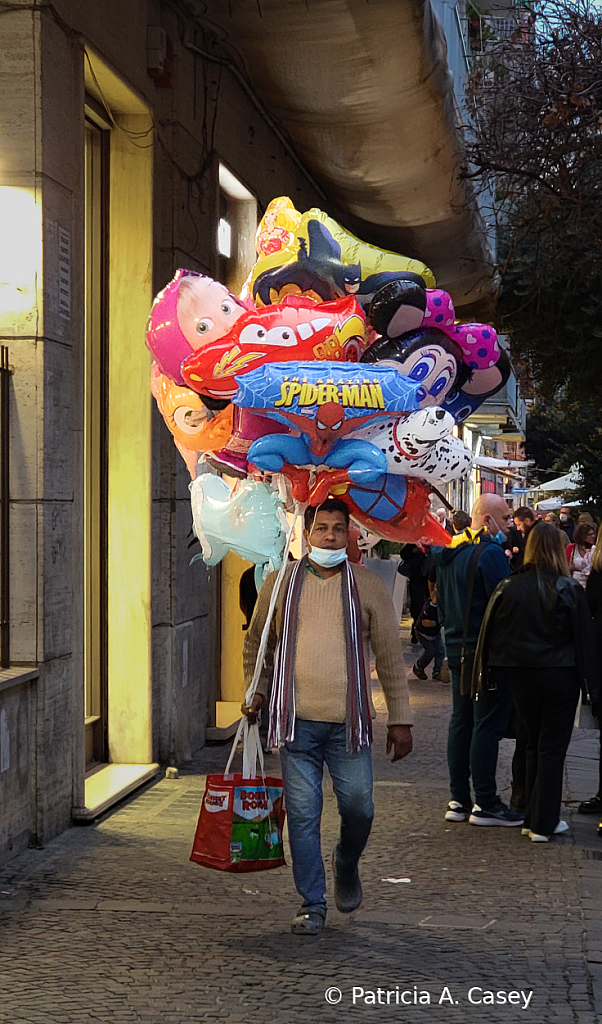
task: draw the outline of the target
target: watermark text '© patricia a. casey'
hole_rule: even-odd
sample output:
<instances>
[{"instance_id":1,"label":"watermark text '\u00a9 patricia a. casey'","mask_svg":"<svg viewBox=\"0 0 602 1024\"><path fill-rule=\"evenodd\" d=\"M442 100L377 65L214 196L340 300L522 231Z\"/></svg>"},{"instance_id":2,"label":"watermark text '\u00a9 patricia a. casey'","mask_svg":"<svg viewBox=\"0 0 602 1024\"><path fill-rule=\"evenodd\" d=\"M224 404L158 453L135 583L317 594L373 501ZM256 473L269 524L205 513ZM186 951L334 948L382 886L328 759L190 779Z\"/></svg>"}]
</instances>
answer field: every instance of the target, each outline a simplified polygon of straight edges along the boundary
<instances>
[{"instance_id":1,"label":"watermark text '\u00a9 patricia a. casey'","mask_svg":"<svg viewBox=\"0 0 602 1024\"><path fill-rule=\"evenodd\" d=\"M413 986L409 988L398 986L391 988L364 989L360 986L354 986L345 993L337 987L330 987L325 992L325 1001L332 1005L344 1004L373 1006L444 1005L454 1006L461 1005L485 1006L506 1005L526 1010L530 1007L533 997L533 990L493 990L474 985L461 988L444 986L440 989L431 991Z\"/></svg>"}]
</instances>

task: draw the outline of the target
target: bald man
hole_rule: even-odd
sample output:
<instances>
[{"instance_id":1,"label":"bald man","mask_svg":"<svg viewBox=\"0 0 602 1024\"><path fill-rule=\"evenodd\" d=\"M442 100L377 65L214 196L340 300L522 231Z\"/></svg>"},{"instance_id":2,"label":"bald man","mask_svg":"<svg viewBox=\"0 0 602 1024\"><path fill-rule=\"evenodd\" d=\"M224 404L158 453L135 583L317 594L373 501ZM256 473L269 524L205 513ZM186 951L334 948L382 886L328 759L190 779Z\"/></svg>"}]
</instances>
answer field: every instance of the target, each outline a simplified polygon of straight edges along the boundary
<instances>
[{"instance_id":1,"label":"bald man","mask_svg":"<svg viewBox=\"0 0 602 1024\"><path fill-rule=\"evenodd\" d=\"M496 775L499 741L507 730L512 708L512 695L508 687L485 691L475 700L461 688L461 660L468 582L475 546L479 546L465 649L469 657L475 652L480 627L489 598L499 582L511 572L504 549L511 522L511 513L505 500L499 495L483 494L476 501L472 511L471 526L454 538L450 547L433 548L431 558L437 569L437 597L439 617L444 627L446 648L452 681L453 704L448 737L448 761L451 797L445 816L446 820L484 826L520 826L525 817L509 809L497 794ZM474 805L471 794L471 778L474 791Z\"/></svg>"}]
</instances>

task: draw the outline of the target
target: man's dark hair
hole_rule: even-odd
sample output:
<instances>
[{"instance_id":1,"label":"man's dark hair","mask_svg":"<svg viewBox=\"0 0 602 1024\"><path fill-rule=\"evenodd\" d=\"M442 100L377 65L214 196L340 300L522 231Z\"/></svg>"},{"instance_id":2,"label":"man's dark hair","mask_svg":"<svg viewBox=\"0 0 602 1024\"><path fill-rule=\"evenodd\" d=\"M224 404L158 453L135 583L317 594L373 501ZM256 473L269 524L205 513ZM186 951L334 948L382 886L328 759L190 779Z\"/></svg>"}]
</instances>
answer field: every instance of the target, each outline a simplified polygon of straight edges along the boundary
<instances>
[{"instance_id":1,"label":"man's dark hair","mask_svg":"<svg viewBox=\"0 0 602 1024\"><path fill-rule=\"evenodd\" d=\"M535 515L532 509L526 506L520 506L513 514L513 518L520 521L529 520L533 523L535 520Z\"/></svg>"},{"instance_id":2,"label":"man's dark hair","mask_svg":"<svg viewBox=\"0 0 602 1024\"><path fill-rule=\"evenodd\" d=\"M305 511L304 516L304 522L305 528L309 531L312 527L317 511L332 512L339 512L344 516L347 527L349 526L350 515L348 507L345 502L338 498L329 498L316 507L308 506Z\"/></svg>"},{"instance_id":3,"label":"man's dark hair","mask_svg":"<svg viewBox=\"0 0 602 1024\"><path fill-rule=\"evenodd\" d=\"M455 512L452 518L452 523L455 530L460 533L468 527L471 523L471 519L470 515L462 510Z\"/></svg>"}]
</instances>

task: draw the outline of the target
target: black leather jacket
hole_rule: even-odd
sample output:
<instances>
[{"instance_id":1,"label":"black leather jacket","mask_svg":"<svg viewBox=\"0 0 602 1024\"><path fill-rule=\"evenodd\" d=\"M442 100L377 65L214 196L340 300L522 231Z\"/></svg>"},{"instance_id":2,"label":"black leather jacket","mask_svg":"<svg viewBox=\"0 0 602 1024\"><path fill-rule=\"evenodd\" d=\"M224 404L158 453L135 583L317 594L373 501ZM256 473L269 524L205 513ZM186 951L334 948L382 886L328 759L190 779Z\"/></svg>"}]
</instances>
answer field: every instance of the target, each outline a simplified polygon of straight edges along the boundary
<instances>
[{"instance_id":1,"label":"black leather jacket","mask_svg":"<svg viewBox=\"0 0 602 1024\"><path fill-rule=\"evenodd\" d=\"M489 667L547 668L578 667L584 700L589 696L596 705L599 700L594 628L584 589L577 581L546 571L537 571L533 565L525 565L500 583L490 598L481 626L475 658L472 685L473 695L487 688Z\"/></svg>"}]
</instances>

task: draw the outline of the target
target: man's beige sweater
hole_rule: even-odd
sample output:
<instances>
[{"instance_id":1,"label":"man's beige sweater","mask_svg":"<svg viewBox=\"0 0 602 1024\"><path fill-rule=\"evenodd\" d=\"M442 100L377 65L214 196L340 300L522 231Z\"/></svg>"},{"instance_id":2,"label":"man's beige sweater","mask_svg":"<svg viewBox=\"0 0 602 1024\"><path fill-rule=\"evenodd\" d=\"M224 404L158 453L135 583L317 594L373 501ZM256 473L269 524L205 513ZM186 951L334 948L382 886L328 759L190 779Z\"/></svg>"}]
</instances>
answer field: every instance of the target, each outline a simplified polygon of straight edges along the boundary
<instances>
[{"instance_id":1,"label":"man's beige sweater","mask_svg":"<svg viewBox=\"0 0 602 1024\"><path fill-rule=\"evenodd\" d=\"M346 717L347 668L340 572L324 580L308 570L305 575L299 603L295 664L295 697L297 718L342 723ZM386 699L389 725L412 725L412 719L397 620L391 598L383 582L376 574L362 566L352 564L362 610L363 651L367 674L369 680L369 643L375 656L377 673ZM250 685L270 599L277 575L272 573L261 588L244 645L245 686ZM275 648L282 624L282 604L292 566L287 569L277 602L269 638L265 668L257 691L266 696ZM376 716L371 702L371 715Z\"/></svg>"}]
</instances>

